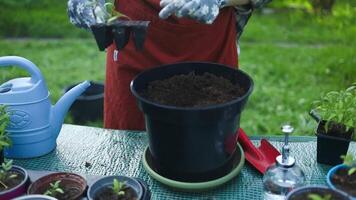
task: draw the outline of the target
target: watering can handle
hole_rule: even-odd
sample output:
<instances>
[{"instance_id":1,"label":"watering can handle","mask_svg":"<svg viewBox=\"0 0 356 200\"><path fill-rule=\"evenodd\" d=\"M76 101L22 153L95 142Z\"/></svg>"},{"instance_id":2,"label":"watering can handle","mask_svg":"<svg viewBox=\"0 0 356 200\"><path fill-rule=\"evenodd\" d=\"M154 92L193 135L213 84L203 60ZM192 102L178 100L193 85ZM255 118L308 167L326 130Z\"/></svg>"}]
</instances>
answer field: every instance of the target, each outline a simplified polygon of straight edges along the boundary
<instances>
[{"instance_id":1,"label":"watering can handle","mask_svg":"<svg viewBox=\"0 0 356 200\"><path fill-rule=\"evenodd\" d=\"M3 66L7 66L14 65L19 67L29 72L31 76L31 80L34 84L35 83L43 79L42 75L40 71L36 66L35 64L28 60L24 58L16 56L3 56L5 57L0 57L0 67Z\"/></svg>"}]
</instances>

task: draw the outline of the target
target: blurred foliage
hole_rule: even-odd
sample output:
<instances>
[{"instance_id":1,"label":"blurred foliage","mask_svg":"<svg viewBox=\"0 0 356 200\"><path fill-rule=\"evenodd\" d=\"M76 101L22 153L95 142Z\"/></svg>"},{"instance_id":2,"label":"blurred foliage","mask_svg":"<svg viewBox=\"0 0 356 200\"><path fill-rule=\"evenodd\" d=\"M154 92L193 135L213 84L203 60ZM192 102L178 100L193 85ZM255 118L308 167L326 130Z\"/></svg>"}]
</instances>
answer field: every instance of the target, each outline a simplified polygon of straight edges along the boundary
<instances>
[{"instance_id":1,"label":"blurred foliage","mask_svg":"<svg viewBox=\"0 0 356 200\"><path fill-rule=\"evenodd\" d=\"M70 24L66 9L67 4L67 0L23 0L19 1L9 0L0 0L0 37L38 37L36 38L51 37L61 38L66 37L91 37L90 33L78 29L71 24Z\"/></svg>"}]
</instances>

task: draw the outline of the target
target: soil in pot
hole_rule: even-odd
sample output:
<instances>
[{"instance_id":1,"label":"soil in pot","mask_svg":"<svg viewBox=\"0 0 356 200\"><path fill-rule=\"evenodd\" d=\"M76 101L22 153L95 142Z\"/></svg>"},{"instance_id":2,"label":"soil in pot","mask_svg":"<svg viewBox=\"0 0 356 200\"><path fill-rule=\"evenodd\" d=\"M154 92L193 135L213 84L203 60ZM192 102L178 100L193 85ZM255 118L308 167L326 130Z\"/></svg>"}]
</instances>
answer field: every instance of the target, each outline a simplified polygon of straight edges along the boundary
<instances>
[{"instance_id":1,"label":"soil in pot","mask_svg":"<svg viewBox=\"0 0 356 200\"><path fill-rule=\"evenodd\" d=\"M354 131L354 129L351 129L347 130L345 125L333 122L330 122L327 129L326 126L325 121L322 121L317 131L320 135L321 134L329 136L332 136L345 139L348 140L350 140Z\"/></svg>"},{"instance_id":2,"label":"soil in pot","mask_svg":"<svg viewBox=\"0 0 356 200\"><path fill-rule=\"evenodd\" d=\"M202 75L197 75L193 73L176 75L164 80L158 80L150 82L146 90L142 95L149 100L155 102L166 105L181 107L201 107L211 105L226 103L244 95L247 92L237 84L234 84L229 80L223 77L219 77L210 73L205 73Z\"/></svg>"},{"instance_id":3,"label":"soil in pot","mask_svg":"<svg viewBox=\"0 0 356 200\"><path fill-rule=\"evenodd\" d=\"M137 200L137 195L135 191L131 187L127 187L124 189L125 195L121 196L119 196L112 191L114 190L110 187L106 187L98 191L94 198L94 200Z\"/></svg>"},{"instance_id":4,"label":"soil in pot","mask_svg":"<svg viewBox=\"0 0 356 200\"><path fill-rule=\"evenodd\" d=\"M356 195L356 173L351 174L353 175L348 175L348 169L346 168L341 168L334 173L331 179L331 180L335 187L349 194L350 195L355 197Z\"/></svg>"},{"instance_id":5,"label":"soil in pot","mask_svg":"<svg viewBox=\"0 0 356 200\"><path fill-rule=\"evenodd\" d=\"M25 176L21 173L17 171L10 171L8 177L14 175L16 175L17 176L13 178L9 178L4 181L3 184L0 184L0 192L6 191L11 189L17 186L24 180ZM6 187L3 185L4 183L6 186Z\"/></svg>"},{"instance_id":6,"label":"soil in pot","mask_svg":"<svg viewBox=\"0 0 356 200\"><path fill-rule=\"evenodd\" d=\"M316 194L322 197L324 197L328 195L331 195L331 200L344 200L345 198L345 197L338 195L340 194L329 192L331 191L322 190L320 191L316 191L300 193L297 194L292 196L289 200L307 200L311 198L307 197L311 194Z\"/></svg>"},{"instance_id":7,"label":"soil in pot","mask_svg":"<svg viewBox=\"0 0 356 200\"><path fill-rule=\"evenodd\" d=\"M52 197L54 197L59 200L72 200L76 199L75 197L79 195L77 194L82 192L78 187L74 187L71 185L61 185L61 190L62 188L64 192L63 194L59 193L57 193ZM47 188L45 186L43 193L48 189L49 189L49 185Z\"/></svg>"}]
</instances>

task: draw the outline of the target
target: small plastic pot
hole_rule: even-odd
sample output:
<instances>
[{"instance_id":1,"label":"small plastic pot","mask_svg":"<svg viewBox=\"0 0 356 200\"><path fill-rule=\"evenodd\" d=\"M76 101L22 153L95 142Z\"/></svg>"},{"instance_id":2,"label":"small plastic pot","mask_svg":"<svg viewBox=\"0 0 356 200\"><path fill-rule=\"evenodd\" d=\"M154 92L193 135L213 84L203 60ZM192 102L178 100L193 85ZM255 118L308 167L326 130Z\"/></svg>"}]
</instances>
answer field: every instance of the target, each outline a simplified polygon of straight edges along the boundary
<instances>
[{"instance_id":1,"label":"small plastic pot","mask_svg":"<svg viewBox=\"0 0 356 200\"><path fill-rule=\"evenodd\" d=\"M113 40L112 29L112 27L105 24L96 24L91 26L91 29L96 41L98 47L100 51L104 51L108 46L112 44Z\"/></svg>"},{"instance_id":2,"label":"small plastic pot","mask_svg":"<svg viewBox=\"0 0 356 200\"><path fill-rule=\"evenodd\" d=\"M94 200L98 192L102 191L102 189L109 187L111 187L113 183L113 180L116 179L120 181L121 182L125 182L127 186L132 188L136 193L137 199L140 200L147 200L145 199L144 198L144 191L142 186L139 181L138 181L134 178L123 176L108 176L97 180L90 186L87 192L87 198L90 200Z\"/></svg>"},{"instance_id":3,"label":"small plastic pot","mask_svg":"<svg viewBox=\"0 0 356 200\"><path fill-rule=\"evenodd\" d=\"M11 189L6 191L0 192L0 199L3 200L9 200L22 195L25 194L29 183L29 177L27 172L24 168L17 166L13 166L11 170L14 171L21 173L24 177L20 184L15 187Z\"/></svg>"},{"instance_id":4,"label":"small plastic pot","mask_svg":"<svg viewBox=\"0 0 356 200\"><path fill-rule=\"evenodd\" d=\"M342 163L343 162L341 158L342 155L346 155L348 151L349 145L351 140L352 132L345 133L349 139L327 135L322 132L324 132L323 130L325 125L325 121L321 121L318 126L317 131L316 129L317 141L317 162L322 164L333 165L337 165ZM354 129L350 129L351 132Z\"/></svg>"},{"instance_id":5,"label":"small plastic pot","mask_svg":"<svg viewBox=\"0 0 356 200\"><path fill-rule=\"evenodd\" d=\"M3 163L4 161L4 150L2 150L4 149L0 150L0 163Z\"/></svg>"},{"instance_id":6,"label":"small plastic pot","mask_svg":"<svg viewBox=\"0 0 356 200\"><path fill-rule=\"evenodd\" d=\"M341 164L336 166L335 166L329 170L326 178L327 183L329 187L336 190L337 189L333 183L332 180L333 175L338 171L338 170L347 168L349 167L343 164ZM356 196L354 196L353 195L352 200L356 200ZM341 190L340 188L339 190Z\"/></svg>"},{"instance_id":7,"label":"small plastic pot","mask_svg":"<svg viewBox=\"0 0 356 200\"><path fill-rule=\"evenodd\" d=\"M72 195L71 196L66 198L66 200L76 200L82 198L83 195L87 186L87 182L86 181L83 177L73 173L54 173L44 176L32 183L28 189L27 194L43 194L48 188L50 184L55 182L59 180L61 181L60 186L64 190L65 194L69 187L70 191L74 191Z\"/></svg>"},{"instance_id":8,"label":"small plastic pot","mask_svg":"<svg viewBox=\"0 0 356 200\"><path fill-rule=\"evenodd\" d=\"M338 190L334 190L323 186L305 186L307 187L302 187L294 190L287 195L286 200L293 200L299 196L305 194L309 194L321 192L323 193L326 192L331 194L341 200L351 200L351 198L346 194Z\"/></svg>"},{"instance_id":9,"label":"small plastic pot","mask_svg":"<svg viewBox=\"0 0 356 200\"><path fill-rule=\"evenodd\" d=\"M23 196L13 199L14 200L57 200L56 198L44 195L25 195L27 196Z\"/></svg>"},{"instance_id":10,"label":"small plastic pot","mask_svg":"<svg viewBox=\"0 0 356 200\"><path fill-rule=\"evenodd\" d=\"M103 118L104 95L104 84L95 82L91 82L90 85L85 92L82 93L74 102L70 108L70 113L73 119L74 123L78 124L82 124L88 121L93 121L102 120ZM68 91L75 86L76 86L76 84L68 87L64 90L64 93Z\"/></svg>"}]
</instances>

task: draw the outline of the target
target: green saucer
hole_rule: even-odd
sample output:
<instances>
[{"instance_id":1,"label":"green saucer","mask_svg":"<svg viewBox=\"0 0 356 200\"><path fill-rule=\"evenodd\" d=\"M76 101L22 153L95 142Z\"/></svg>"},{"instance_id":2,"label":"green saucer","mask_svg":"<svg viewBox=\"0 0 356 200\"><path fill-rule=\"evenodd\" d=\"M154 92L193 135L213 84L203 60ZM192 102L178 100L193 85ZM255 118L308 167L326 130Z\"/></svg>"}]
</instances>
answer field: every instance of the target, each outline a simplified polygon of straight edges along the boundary
<instances>
[{"instance_id":1,"label":"green saucer","mask_svg":"<svg viewBox=\"0 0 356 200\"><path fill-rule=\"evenodd\" d=\"M224 176L214 180L203 182L193 182L195 183L177 181L163 177L154 170L151 167L148 162L146 158L147 154L149 154L149 148L147 147L144 152L143 156L142 161L144 168L149 175L153 178L159 182L172 188L184 191L203 191L211 189L222 185L226 183L238 175L242 168L245 162L245 158L242 147L238 144L237 147L238 145L237 151L235 157L239 156L241 158L234 164L234 168L231 172Z\"/></svg>"}]
</instances>

